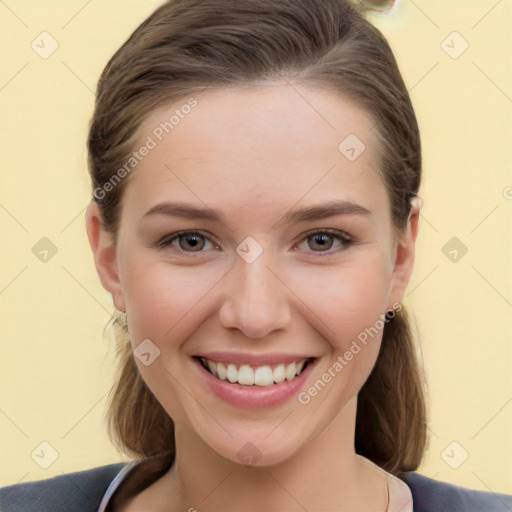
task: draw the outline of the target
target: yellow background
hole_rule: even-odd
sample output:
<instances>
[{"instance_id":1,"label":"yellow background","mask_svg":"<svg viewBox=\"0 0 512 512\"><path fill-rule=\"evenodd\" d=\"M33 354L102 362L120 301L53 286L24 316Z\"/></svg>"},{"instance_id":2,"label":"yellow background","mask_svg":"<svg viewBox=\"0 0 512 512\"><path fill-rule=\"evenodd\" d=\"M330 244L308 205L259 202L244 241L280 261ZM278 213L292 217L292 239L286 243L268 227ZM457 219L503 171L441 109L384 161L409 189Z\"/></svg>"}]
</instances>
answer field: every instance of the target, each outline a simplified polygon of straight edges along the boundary
<instances>
[{"instance_id":1,"label":"yellow background","mask_svg":"<svg viewBox=\"0 0 512 512\"><path fill-rule=\"evenodd\" d=\"M102 333L114 307L111 298L103 289L96 274L84 226L84 215L89 199L85 144L96 82L107 60L160 1L33 1L9 0L0 3L0 33L3 63L0 69L1 145L1 172L0 213L2 250L0 297L2 336L0 419L2 461L0 479L2 485L39 479L124 460L109 443L102 421L107 393L112 381L112 341ZM402 0L392 15L371 17L390 41L416 109L424 148L424 179L421 191L424 202L415 270L405 302L416 316L429 381L430 447L419 471L430 477L478 489L512 493L512 400L511 365L512 315L511 171L512 112L511 33L512 3L508 0ZM51 444L60 455L48 469L41 469L30 456L43 440ZM50 58L42 59L30 45L45 30L60 44ZM42 237L48 237L59 250L47 263L40 262L31 249ZM469 249L457 262L451 262L441 249L455 236ZM456 51L466 40L470 47L456 59L445 53L442 41ZM459 461L466 450L470 457L456 470L444 461Z\"/></svg>"}]
</instances>

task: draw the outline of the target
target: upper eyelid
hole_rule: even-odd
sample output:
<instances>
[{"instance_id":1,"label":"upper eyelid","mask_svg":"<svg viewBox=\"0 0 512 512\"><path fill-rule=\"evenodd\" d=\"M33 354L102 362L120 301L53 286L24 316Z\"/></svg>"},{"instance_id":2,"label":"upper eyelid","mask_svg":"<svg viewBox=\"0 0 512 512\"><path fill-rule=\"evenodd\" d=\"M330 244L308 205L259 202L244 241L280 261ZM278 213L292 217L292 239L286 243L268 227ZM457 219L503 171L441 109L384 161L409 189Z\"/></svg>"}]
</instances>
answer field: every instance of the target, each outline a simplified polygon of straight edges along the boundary
<instances>
[{"instance_id":1,"label":"upper eyelid","mask_svg":"<svg viewBox=\"0 0 512 512\"><path fill-rule=\"evenodd\" d=\"M309 231L308 231L304 234L303 235L301 240L302 240L311 236L318 233L325 233L329 234L333 236L337 236L343 238L345 238L349 240L353 240L353 237L349 235L349 234L342 230L330 228L325 228L323 229L313 229Z\"/></svg>"}]
</instances>

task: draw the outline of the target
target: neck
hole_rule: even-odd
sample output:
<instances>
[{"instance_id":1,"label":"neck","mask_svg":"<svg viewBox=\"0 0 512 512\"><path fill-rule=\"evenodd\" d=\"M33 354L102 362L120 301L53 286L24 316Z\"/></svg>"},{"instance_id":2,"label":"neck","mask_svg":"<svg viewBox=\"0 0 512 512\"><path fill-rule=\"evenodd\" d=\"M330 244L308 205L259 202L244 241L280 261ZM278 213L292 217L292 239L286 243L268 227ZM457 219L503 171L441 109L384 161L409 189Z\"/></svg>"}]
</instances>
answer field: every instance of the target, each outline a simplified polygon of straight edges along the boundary
<instances>
[{"instance_id":1,"label":"neck","mask_svg":"<svg viewBox=\"0 0 512 512\"><path fill-rule=\"evenodd\" d=\"M354 449L355 419L357 399L350 401L325 429L315 437L308 440L300 450L284 461L268 466L245 466L222 457L199 439L195 433L179 425L175 425L175 436L177 449L175 462L171 468L157 483L153 491L153 501L158 502L157 509L168 510L197 510L208 512L216 510L258 511L293 510L323 510L330 509L351 511L364 510L385 511L387 499L387 489L384 474L356 454Z\"/></svg>"}]
</instances>

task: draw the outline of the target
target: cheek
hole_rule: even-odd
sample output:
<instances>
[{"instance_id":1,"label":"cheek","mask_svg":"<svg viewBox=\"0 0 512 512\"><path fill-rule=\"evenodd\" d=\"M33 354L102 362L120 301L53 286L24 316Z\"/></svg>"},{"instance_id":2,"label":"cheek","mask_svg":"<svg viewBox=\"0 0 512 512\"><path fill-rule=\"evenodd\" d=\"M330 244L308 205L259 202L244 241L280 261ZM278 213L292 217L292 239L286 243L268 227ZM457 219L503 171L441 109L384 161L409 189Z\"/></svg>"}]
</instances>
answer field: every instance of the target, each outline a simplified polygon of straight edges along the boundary
<instances>
[{"instance_id":1,"label":"cheek","mask_svg":"<svg viewBox=\"0 0 512 512\"><path fill-rule=\"evenodd\" d=\"M309 322L318 329L328 343L328 358L327 365L336 376L333 380L340 393L333 394L342 402L359 391L372 369L379 353L388 301L390 285L390 277L389 266L378 250L364 255L348 264L317 270L314 277L310 274L302 276L298 289L298 294L303 297L312 311L316 314L309 317Z\"/></svg>"},{"instance_id":2,"label":"cheek","mask_svg":"<svg viewBox=\"0 0 512 512\"><path fill-rule=\"evenodd\" d=\"M303 275L297 282L298 294L307 298L307 303L325 325L326 329L321 330L325 337L331 341L334 347L343 349L348 339L354 338L367 327L373 326L386 311L387 307L391 282L391 277L384 259L376 254L372 257L366 257L355 263L317 270L313 276L310 272Z\"/></svg>"},{"instance_id":3,"label":"cheek","mask_svg":"<svg viewBox=\"0 0 512 512\"><path fill-rule=\"evenodd\" d=\"M160 262L148 261L141 258L137 262L135 256L125 268L124 289L129 332L132 350L136 350L137 346L148 347L148 339L155 345L159 352L150 345L149 352L158 353L148 366L134 354L134 359L144 381L165 410L178 423L191 425L185 404L189 404L190 398L184 387L180 382L183 361L180 354L181 347L200 325L198 319L202 312L203 301L218 279L212 279L212 273L201 272L199 278L197 268L173 266Z\"/></svg>"},{"instance_id":4,"label":"cheek","mask_svg":"<svg viewBox=\"0 0 512 512\"><path fill-rule=\"evenodd\" d=\"M137 345L141 341L148 338L160 345L160 341L176 339L183 340L187 333L183 333L201 302L215 283L211 273L201 272L199 278L197 268L173 266L160 262L146 262L137 263L128 265L123 283L129 327L133 345Z\"/></svg>"},{"instance_id":5,"label":"cheek","mask_svg":"<svg viewBox=\"0 0 512 512\"><path fill-rule=\"evenodd\" d=\"M324 281L324 285L308 296L312 299L310 308L320 315L322 322L316 321L315 326L329 326L320 330L330 346L329 353L323 366L316 376L314 386L306 391L305 399L310 400L325 385L334 387L330 395L334 410L338 410L353 397L357 395L373 369L380 350L389 294L390 278L382 259L374 258L365 264L342 268L331 274Z\"/></svg>"}]
</instances>

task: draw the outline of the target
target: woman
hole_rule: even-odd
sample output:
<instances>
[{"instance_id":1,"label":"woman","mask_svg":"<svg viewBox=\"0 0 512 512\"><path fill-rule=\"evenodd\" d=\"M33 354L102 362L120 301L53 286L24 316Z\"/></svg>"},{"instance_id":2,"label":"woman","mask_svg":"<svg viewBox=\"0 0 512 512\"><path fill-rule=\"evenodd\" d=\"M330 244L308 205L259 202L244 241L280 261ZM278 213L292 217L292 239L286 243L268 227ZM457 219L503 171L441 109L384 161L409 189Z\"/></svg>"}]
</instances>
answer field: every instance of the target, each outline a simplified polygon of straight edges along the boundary
<instances>
[{"instance_id":1,"label":"woman","mask_svg":"<svg viewBox=\"0 0 512 512\"><path fill-rule=\"evenodd\" d=\"M415 113L391 50L380 32L366 21L360 8L344 0L250 0L245 2L174 0L162 6L136 30L111 60L101 76L88 142L93 195L85 221L100 280L113 297L121 333L119 377L110 397L109 428L116 446L137 459L131 463L110 465L41 482L3 488L1 510L146 511L169 510L303 510L372 511L511 510L512 497L469 490L428 479L416 473L426 445L426 420L423 378L402 299L413 268L420 207L421 147Z\"/></svg>"}]
</instances>

